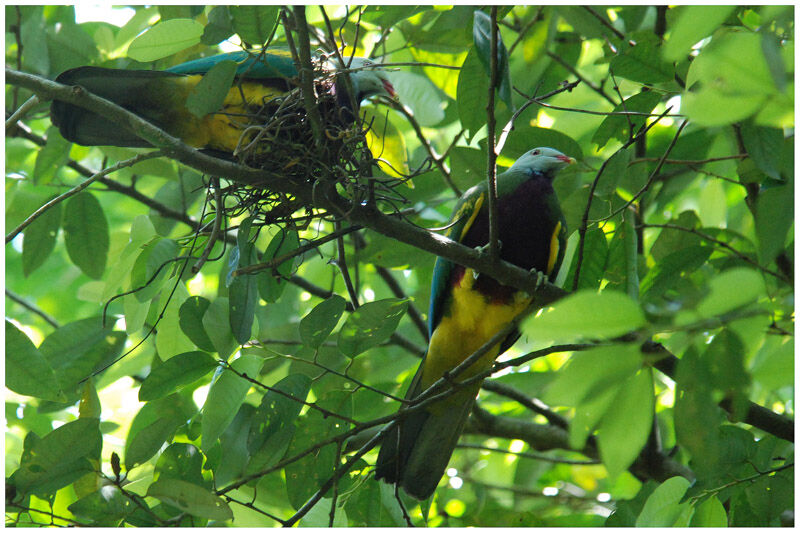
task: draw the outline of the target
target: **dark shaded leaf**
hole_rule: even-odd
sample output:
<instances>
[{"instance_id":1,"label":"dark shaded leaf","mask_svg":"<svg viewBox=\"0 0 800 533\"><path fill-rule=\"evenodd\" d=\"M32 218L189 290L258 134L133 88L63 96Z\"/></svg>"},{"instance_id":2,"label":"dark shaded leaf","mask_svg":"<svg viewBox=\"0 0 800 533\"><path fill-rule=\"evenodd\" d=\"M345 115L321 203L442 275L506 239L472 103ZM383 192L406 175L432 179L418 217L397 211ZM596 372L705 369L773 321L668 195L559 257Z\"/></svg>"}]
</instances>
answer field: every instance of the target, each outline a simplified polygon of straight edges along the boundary
<instances>
[{"instance_id":1,"label":"dark shaded leaf","mask_svg":"<svg viewBox=\"0 0 800 533\"><path fill-rule=\"evenodd\" d=\"M217 361L206 353L198 351L194 351L175 355L151 371L150 375L143 382L139 390L139 401L149 401L163 397L199 379L207 374L217 366Z\"/></svg>"}]
</instances>

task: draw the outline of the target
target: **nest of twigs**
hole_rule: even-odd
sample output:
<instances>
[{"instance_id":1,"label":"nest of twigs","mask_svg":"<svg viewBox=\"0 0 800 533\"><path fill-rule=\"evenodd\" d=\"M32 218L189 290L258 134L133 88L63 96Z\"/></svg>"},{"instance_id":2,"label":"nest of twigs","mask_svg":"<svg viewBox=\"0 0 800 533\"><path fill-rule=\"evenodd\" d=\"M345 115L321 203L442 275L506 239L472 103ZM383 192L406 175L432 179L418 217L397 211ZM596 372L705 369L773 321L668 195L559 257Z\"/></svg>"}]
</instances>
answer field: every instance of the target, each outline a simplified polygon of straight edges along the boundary
<instances>
[{"instance_id":1,"label":"nest of twigs","mask_svg":"<svg viewBox=\"0 0 800 533\"><path fill-rule=\"evenodd\" d=\"M334 81L331 75L316 80L317 104L321 120L322 143L316 144L301 89L294 88L278 96L267 98L258 106L253 106L246 116L228 117L244 128L233 156L240 163L269 172L276 179L307 183L321 180L342 186L353 198L376 200L390 196L396 199L398 195L390 193L400 180L373 178L375 161L365 138L370 126L337 101L333 89ZM263 188L232 184L225 191L226 214L234 216L248 211L255 214L267 224L289 222L296 211L305 208L309 217L313 206L305 205L294 198L270 191L268 184Z\"/></svg>"}]
</instances>

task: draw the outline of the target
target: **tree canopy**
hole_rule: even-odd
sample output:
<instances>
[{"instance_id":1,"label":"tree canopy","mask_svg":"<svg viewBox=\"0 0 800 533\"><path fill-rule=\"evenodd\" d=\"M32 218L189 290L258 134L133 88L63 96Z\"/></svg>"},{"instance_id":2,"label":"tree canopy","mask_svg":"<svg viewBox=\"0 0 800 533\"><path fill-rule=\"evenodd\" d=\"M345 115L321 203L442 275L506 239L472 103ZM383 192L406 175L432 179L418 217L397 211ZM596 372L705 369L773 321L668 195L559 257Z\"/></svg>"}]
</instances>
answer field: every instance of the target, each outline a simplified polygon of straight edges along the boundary
<instances>
[{"instance_id":1,"label":"tree canopy","mask_svg":"<svg viewBox=\"0 0 800 533\"><path fill-rule=\"evenodd\" d=\"M126 23L76 22L75 6L6 6L6 525L181 526L772 526L793 524L794 346L794 22L792 6L339 6L135 6ZM517 343L499 359L483 387L449 467L433 498L421 503L373 477L380 433L394 418L429 339L426 323L432 268L437 254L534 295ZM254 160L219 157L190 147L120 106L51 80L78 65L155 71L224 51L287 48L301 77L289 97L303 103L308 142L276 140ZM537 146L550 146L578 160L553 182L569 228L566 256L555 284L442 236L458 196ZM381 62L398 96L362 102L358 121L339 131L330 130L308 73L322 54L341 66L353 55ZM153 148L83 147L63 139L48 113L53 99L90 108L151 143ZM217 111L234 75L216 72L192 98L191 110L199 116ZM264 166L281 151L287 158L277 170Z\"/></svg>"}]
</instances>

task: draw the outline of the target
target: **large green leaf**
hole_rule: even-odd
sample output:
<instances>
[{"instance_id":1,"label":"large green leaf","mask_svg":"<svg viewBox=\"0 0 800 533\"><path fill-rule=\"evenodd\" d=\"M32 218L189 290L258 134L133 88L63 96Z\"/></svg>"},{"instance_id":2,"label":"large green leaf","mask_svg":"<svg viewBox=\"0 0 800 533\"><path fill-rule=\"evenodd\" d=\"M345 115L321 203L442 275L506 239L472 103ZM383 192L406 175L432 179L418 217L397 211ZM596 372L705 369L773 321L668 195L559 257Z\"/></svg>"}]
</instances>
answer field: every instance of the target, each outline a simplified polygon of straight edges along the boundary
<instances>
[{"instance_id":1,"label":"large green leaf","mask_svg":"<svg viewBox=\"0 0 800 533\"><path fill-rule=\"evenodd\" d=\"M270 304L276 302L285 288L285 278L291 274L297 259L293 257L284 261L273 269L261 273L257 276L258 290L261 297ZM266 262L283 257L299 247L298 235L296 231L285 230L281 228L275 235L262 256L262 261Z\"/></svg>"},{"instance_id":2,"label":"large green leaf","mask_svg":"<svg viewBox=\"0 0 800 533\"><path fill-rule=\"evenodd\" d=\"M346 356L353 357L381 343L390 337L397 327L408 306L408 300L403 299L389 298L364 304L352 313L340 330L338 341L338 347Z\"/></svg>"},{"instance_id":3,"label":"large green leaf","mask_svg":"<svg viewBox=\"0 0 800 533\"><path fill-rule=\"evenodd\" d=\"M591 401L600 394L609 389L618 390L622 382L632 377L642 365L642 357L638 346L627 344L616 346L602 346L581 352L577 352L572 355L568 364L560 370L556 378L546 391L544 400L555 405L577 407Z\"/></svg>"},{"instance_id":4,"label":"large green leaf","mask_svg":"<svg viewBox=\"0 0 800 533\"><path fill-rule=\"evenodd\" d=\"M643 369L620 385L619 391L605 414L599 427L597 441L601 457L611 479L615 478L629 467L637 457L647 441L651 431L654 414L654 393L652 371L648 369Z\"/></svg>"},{"instance_id":5,"label":"large green leaf","mask_svg":"<svg viewBox=\"0 0 800 533\"><path fill-rule=\"evenodd\" d=\"M673 477L661 484L648 498L636 522L636 527L660 527L687 526L691 509L688 502L681 503L683 496L690 485L689 481L681 477Z\"/></svg>"},{"instance_id":6,"label":"large green leaf","mask_svg":"<svg viewBox=\"0 0 800 533\"><path fill-rule=\"evenodd\" d=\"M75 397L79 383L112 361L120 354L126 337L123 332L102 328L102 320L99 316L65 324L46 337L39 346L39 351L55 372L61 388L70 398Z\"/></svg>"},{"instance_id":7,"label":"large green leaf","mask_svg":"<svg viewBox=\"0 0 800 533\"><path fill-rule=\"evenodd\" d=\"M53 126L47 130L46 137L46 144L38 153L35 164L33 176L34 182L44 185L52 181L59 169L67 162L71 143L63 138L57 128Z\"/></svg>"},{"instance_id":8,"label":"large green leaf","mask_svg":"<svg viewBox=\"0 0 800 533\"><path fill-rule=\"evenodd\" d=\"M100 202L91 193L83 192L67 200L64 212L64 220L63 224L65 243L70 259L88 276L94 279L100 279L104 273L109 247L109 227Z\"/></svg>"},{"instance_id":9,"label":"large green leaf","mask_svg":"<svg viewBox=\"0 0 800 533\"><path fill-rule=\"evenodd\" d=\"M238 65L235 61L225 60L216 63L202 78L188 96L186 102L186 108L196 117L201 118L220 109L232 85Z\"/></svg>"},{"instance_id":10,"label":"large green leaf","mask_svg":"<svg viewBox=\"0 0 800 533\"><path fill-rule=\"evenodd\" d=\"M25 494L48 495L94 470L89 459L96 459L99 455L102 444L98 418L82 418L60 426L35 443L29 453L23 456L18 470L13 473L12 482L17 491Z\"/></svg>"},{"instance_id":11,"label":"large green leaf","mask_svg":"<svg viewBox=\"0 0 800 533\"><path fill-rule=\"evenodd\" d=\"M180 308L179 315L179 321L180 327L184 334L196 344L198 348L210 352L216 351L215 347L208 335L203 324L203 318L210 305L209 300L200 296L193 296L185 300Z\"/></svg>"},{"instance_id":12,"label":"large green leaf","mask_svg":"<svg viewBox=\"0 0 800 533\"><path fill-rule=\"evenodd\" d=\"M340 296L334 295L315 306L301 321L299 327L300 337L306 345L312 348L318 348L328 337L337 324L345 309L346 301Z\"/></svg>"},{"instance_id":13,"label":"large green leaf","mask_svg":"<svg viewBox=\"0 0 800 533\"><path fill-rule=\"evenodd\" d=\"M258 5L243 5L239 6L231 6L228 8L231 14L233 28L243 41L255 45L260 45L264 44L272 32L274 27L278 22L278 16L280 12L280 6Z\"/></svg>"},{"instance_id":14,"label":"large green leaf","mask_svg":"<svg viewBox=\"0 0 800 533\"><path fill-rule=\"evenodd\" d=\"M763 264L769 264L787 247L787 235L792 226L794 215L794 200L793 181L786 185L778 187L774 187L761 191L756 202L755 220L759 249L759 258Z\"/></svg>"},{"instance_id":15,"label":"large green leaf","mask_svg":"<svg viewBox=\"0 0 800 533\"><path fill-rule=\"evenodd\" d=\"M302 374L291 374L273 386L263 395L261 403L254 414L247 442L247 447L252 457L248 466L248 472L256 472L268 467L275 463L283 457L295 433L296 425L296 420L303 406L311 386L311 378Z\"/></svg>"},{"instance_id":16,"label":"large green leaf","mask_svg":"<svg viewBox=\"0 0 800 533\"><path fill-rule=\"evenodd\" d=\"M560 300L549 309L536 316L527 318L522 324L521 328L523 332L540 342L561 342L579 339L613 338L637 329L645 324L644 316L638 305L625 294L613 291L606 291L599 293L589 290L582 290Z\"/></svg>"},{"instance_id":17,"label":"large green leaf","mask_svg":"<svg viewBox=\"0 0 800 533\"><path fill-rule=\"evenodd\" d=\"M150 374L144 381L139 390L139 401L148 401L166 396L183 386L193 382L207 374L217 366L217 361L204 352L194 351L174 356L152 370Z\"/></svg>"},{"instance_id":18,"label":"large green leaf","mask_svg":"<svg viewBox=\"0 0 800 533\"><path fill-rule=\"evenodd\" d=\"M647 117L639 115L608 115L595 131L592 137L592 142L597 144L598 150L603 148L613 137L622 143L628 141L631 134L638 130L645 122ZM615 113L628 112L651 113L661 98L661 94L656 91L643 91L626 99L612 110Z\"/></svg>"},{"instance_id":19,"label":"large green leaf","mask_svg":"<svg viewBox=\"0 0 800 533\"><path fill-rule=\"evenodd\" d=\"M143 62L154 61L174 54L199 43L205 29L202 24L192 19L170 19L158 23L134 39L128 48L127 54L130 58Z\"/></svg>"},{"instance_id":20,"label":"large green leaf","mask_svg":"<svg viewBox=\"0 0 800 533\"><path fill-rule=\"evenodd\" d=\"M234 418L252 384L252 383L226 368L211 385L203 408L201 444L204 451L210 450L222 433ZM232 369L253 379L257 378L260 369L264 362L262 357L252 354L245 354L231 363Z\"/></svg>"},{"instance_id":21,"label":"large green leaf","mask_svg":"<svg viewBox=\"0 0 800 533\"><path fill-rule=\"evenodd\" d=\"M222 498L211 493L208 489L182 480L174 479L160 479L148 487L147 496L156 498L189 514L214 520L229 520L233 518L233 513L227 504Z\"/></svg>"},{"instance_id":22,"label":"large green leaf","mask_svg":"<svg viewBox=\"0 0 800 533\"><path fill-rule=\"evenodd\" d=\"M7 319L5 325L5 367L6 387L16 393L60 402L65 401L66 397L62 391L52 367L27 336Z\"/></svg>"},{"instance_id":23,"label":"large green leaf","mask_svg":"<svg viewBox=\"0 0 800 533\"><path fill-rule=\"evenodd\" d=\"M723 23L728 16L735 8L734 6L714 5L679 6L680 13L670 31L669 37L664 45L662 53L664 58L668 61L678 61L688 54L691 47L710 34Z\"/></svg>"}]
</instances>

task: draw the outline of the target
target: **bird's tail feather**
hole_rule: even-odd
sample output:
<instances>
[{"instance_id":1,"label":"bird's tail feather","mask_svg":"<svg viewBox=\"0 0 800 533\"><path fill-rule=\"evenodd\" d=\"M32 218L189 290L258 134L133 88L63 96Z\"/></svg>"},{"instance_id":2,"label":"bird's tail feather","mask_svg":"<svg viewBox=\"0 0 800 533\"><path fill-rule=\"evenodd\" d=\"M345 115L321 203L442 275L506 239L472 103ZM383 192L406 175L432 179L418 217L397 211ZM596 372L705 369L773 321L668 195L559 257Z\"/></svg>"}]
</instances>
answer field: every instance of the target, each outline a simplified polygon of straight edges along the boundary
<instances>
[{"instance_id":1,"label":"bird's tail feather","mask_svg":"<svg viewBox=\"0 0 800 533\"><path fill-rule=\"evenodd\" d=\"M397 425L387 434L383 441L376 466L376 479L382 479L390 483L399 483L408 494L420 500L427 499L434 492L446 469L449 461L474 402L480 384L475 384L455 393L425 409L415 411L398 421ZM421 367L405 397L411 400L423 392L420 381Z\"/></svg>"},{"instance_id":2,"label":"bird's tail feather","mask_svg":"<svg viewBox=\"0 0 800 533\"><path fill-rule=\"evenodd\" d=\"M94 67L80 67L66 71L57 77L55 81L68 85L79 85L90 92L113 102L135 113L161 127L169 126L164 118L172 107L172 102L179 88L177 81L185 77L177 74L159 71L125 70ZM78 144L90 146L97 145L132 147L142 147L150 145L131 131L87 109L57 100L51 106L52 123L58 127L63 137Z\"/></svg>"}]
</instances>

